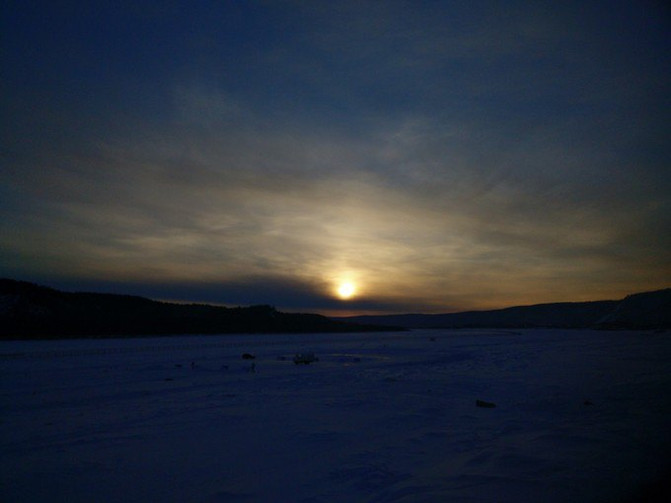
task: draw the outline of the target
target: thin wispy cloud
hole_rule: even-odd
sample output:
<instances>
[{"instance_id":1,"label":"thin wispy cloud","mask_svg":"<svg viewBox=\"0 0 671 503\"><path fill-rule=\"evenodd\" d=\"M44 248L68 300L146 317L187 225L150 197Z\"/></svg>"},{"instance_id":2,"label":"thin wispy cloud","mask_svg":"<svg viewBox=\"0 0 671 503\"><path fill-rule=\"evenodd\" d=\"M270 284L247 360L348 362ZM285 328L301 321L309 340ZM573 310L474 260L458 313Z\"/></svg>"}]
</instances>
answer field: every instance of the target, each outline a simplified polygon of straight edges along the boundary
<instances>
[{"instance_id":1,"label":"thin wispy cloud","mask_svg":"<svg viewBox=\"0 0 671 503\"><path fill-rule=\"evenodd\" d=\"M6 9L5 61L19 66L4 79L0 251L3 275L63 284L122 289L124 284L146 294L225 303L269 302L283 308L305 310L448 310L558 300L610 297L666 285L671 277L668 162L668 22L653 5L623 3L614 9L580 3L541 4L361 2L257 3L188 7L178 2L158 11L129 6L72 12L48 7L57 22L40 32L42 13L28 3ZM334 285L346 279L358 282L360 296L344 304L333 296Z\"/></svg>"}]
</instances>

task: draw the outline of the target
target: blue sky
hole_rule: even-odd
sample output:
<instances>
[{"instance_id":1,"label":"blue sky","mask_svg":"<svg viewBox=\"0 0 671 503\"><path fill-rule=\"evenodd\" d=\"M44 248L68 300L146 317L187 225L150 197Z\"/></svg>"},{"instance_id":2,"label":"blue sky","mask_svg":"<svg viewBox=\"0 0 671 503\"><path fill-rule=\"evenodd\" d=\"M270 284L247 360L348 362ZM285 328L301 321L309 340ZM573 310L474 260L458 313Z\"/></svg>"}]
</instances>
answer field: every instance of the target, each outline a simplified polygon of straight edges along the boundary
<instances>
[{"instance_id":1,"label":"blue sky","mask_svg":"<svg viewBox=\"0 0 671 503\"><path fill-rule=\"evenodd\" d=\"M66 288L135 293L156 298L238 304L269 303L283 309L331 313L445 311L557 301L611 298L671 284L669 181L670 12L663 2L447 2L282 2L174 2L5 2L1 14L2 71L0 177L0 275ZM356 284L357 294L345 302L335 291L344 280Z\"/></svg>"}]
</instances>

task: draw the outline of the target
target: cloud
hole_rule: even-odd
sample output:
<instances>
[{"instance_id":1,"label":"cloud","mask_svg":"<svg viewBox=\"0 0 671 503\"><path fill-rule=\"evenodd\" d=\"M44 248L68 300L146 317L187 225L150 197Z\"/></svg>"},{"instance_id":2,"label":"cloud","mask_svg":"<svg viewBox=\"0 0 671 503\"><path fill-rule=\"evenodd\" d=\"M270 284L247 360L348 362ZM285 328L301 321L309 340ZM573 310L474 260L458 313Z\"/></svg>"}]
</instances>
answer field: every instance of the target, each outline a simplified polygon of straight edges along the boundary
<instances>
[{"instance_id":1,"label":"cloud","mask_svg":"<svg viewBox=\"0 0 671 503\"><path fill-rule=\"evenodd\" d=\"M16 88L2 100L4 115L0 208L9 216L0 223L2 274L70 278L91 284L127 284L140 291L142 283L175 296L180 284L195 297L230 302L236 295L282 306L333 309L332 284L347 276L360 283L359 309L437 309L494 306L530 299L556 300L595 295L616 284L617 294L661 284L669 278L667 134L668 111L659 105L670 85L662 64L656 66L655 24L639 21L653 32L610 46L615 33L599 33L594 10L577 3L562 9L514 5L502 12L465 2L446 10L428 4L339 2L335 4L309 2L288 9L284 4L259 7L240 25L220 32L212 19L182 45L167 38L165 54L157 44L149 74L140 68L132 76L120 70L112 85L89 74L92 92L82 101L54 84L39 92L37 83ZM621 28L619 12L602 29ZM160 32L180 16L162 16ZM181 64L163 66L173 50ZM633 57L644 48L651 49L643 60ZM143 24L151 12L140 13Z\"/></svg>"}]
</instances>

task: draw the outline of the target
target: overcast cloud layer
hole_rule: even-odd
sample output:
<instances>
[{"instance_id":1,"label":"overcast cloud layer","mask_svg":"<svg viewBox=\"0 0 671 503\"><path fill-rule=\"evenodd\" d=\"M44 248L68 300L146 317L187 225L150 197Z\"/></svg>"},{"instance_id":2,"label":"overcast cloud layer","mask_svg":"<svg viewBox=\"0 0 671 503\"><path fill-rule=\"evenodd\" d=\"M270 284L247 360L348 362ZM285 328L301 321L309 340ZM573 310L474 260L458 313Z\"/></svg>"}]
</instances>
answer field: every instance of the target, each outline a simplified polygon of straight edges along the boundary
<instances>
[{"instance_id":1,"label":"overcast cloud layer","mask_svg":"<svg viewBox=\"0 0 671 503\"><path fill-rule=\"evenodd\" d=\"M0 166L0 275L68 288L135 293L157 298L241 304L269 303L283 309L329 312L444 311L557 301L616 298L632 292L665 287L671 283L670 125L670 11L659 1L612 2L182 2L175 0L142 7L133 2L8 2L2 11L2 130ZM357 283L360 295L347 303L334 299L334 287L345 278Z\"/></svg>"}]
</instances>

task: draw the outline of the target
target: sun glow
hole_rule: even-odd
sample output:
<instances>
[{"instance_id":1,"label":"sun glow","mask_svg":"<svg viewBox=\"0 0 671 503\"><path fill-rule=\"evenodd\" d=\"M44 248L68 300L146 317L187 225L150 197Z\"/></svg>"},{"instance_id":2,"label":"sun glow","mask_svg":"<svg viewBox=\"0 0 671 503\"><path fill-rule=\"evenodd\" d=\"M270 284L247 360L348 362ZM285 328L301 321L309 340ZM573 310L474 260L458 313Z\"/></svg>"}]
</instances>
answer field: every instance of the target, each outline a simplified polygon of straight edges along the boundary
<instances>
[{"instance_id":1,"label":"sun glow","mask_svg":"<svg viewBox=\"0 0 671 503\"><path fill-rule=\"evenodd\" d=\"M356 291L356 285L353 283L348 281L346 282L342 282L337 288L337 294L342 300L346 300L351 298L355 295Z\"/></svg>"}]
</instances>

